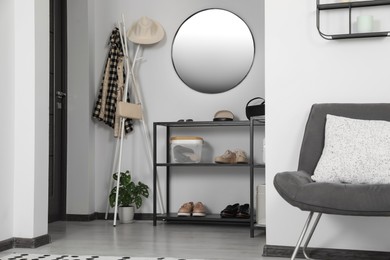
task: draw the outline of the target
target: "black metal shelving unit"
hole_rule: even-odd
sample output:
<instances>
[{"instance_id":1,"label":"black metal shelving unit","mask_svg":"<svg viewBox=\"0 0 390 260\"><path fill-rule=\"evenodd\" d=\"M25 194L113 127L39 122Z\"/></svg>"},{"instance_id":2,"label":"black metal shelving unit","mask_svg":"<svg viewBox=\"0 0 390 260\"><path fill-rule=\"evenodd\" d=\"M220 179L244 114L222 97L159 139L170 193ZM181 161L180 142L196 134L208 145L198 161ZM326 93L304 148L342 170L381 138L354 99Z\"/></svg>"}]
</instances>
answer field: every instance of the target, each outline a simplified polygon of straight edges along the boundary
<instances>
[{"instance_id":1,"label":"black metal shelving unit","mask_svg":"<svg viewBox=\"0 0 390 260\"><path fill-rule=\"evenodd\" d=\"M210 121L176 122L154 122L153 127L153 212L153 225L156 226L158 220L162 220L173 223L211 224L240 225L250 225L250 236L254 238L254 232L255 228L265 228L264 225L255 225L254 202L254 172L256 168L265 168L265 164L259 164L254 162L254 127L265 126L265 120L261 117L253 117L248 121ZM172 167L243 167L249 169L250 212L251 218L247 219L231 218L222 218L218 215L212 214L205 217L177 217L177 213L170 213L170 171ZM249 159L249 164L227 164L205 163L170 163L169 141L171 136L171 128L198 128L200 127L247 127L249 130L249 140L250 144ZM167 214L157 214L157 176L159 167L166 167L166 210ZM166 162L157 162L157 133L160 127L166 127L166 133L165 144L166 150Z\"/></svg>"},{"instance_id":2,"label":"black metal shelving unit","mask_svg":"<svg viewBox=\"0 0 390 260\"><path fill-rule=\"evenodd\" d=\"M317 28L319 33L323 38L328 40L345 39L359 38L378 37L385 37L390 36L390 31L373 32L361 33L352 33L352 23L351 19L352 13L352 9L356 8L369 7L379 6L390 5L390 0L380 0L360 1L356 1L337 3L333 3L321 4L319 0L317 0L316 23ZM330 10L335 10L338 9L349 9L349 32L345 34L326 34L321 31L320 24L320 17L321 11Z\"/></svg>"}]
</instances>

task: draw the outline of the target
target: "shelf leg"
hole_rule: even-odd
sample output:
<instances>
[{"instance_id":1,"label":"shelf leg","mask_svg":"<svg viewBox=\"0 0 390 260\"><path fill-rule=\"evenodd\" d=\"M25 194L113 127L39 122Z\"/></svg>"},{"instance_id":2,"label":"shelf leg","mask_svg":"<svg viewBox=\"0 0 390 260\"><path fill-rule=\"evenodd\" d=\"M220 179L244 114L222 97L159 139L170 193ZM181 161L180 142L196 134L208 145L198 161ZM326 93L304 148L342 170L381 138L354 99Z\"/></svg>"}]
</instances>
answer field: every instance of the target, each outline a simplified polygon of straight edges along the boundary
<instances>
[{"instance_id":1,"label":"shelf leg","mask_svg":"<svg viewBox=\"0 0 390 260\"><path fill-rule=\"evenodd\" d=\"M153 149L153 226L156 226L157 222L157 208L156 204L157 196L157 184L156 186L157 172L156 162L157 156L156 151L157 151L156 132L156 128L157 128L156 124L153 124L153 144L154 142Z\"/></svg>"},{"instance_id":2,"label":"shelf leg","mask_svg":"<svg viewBox=\"0 0 390 260\"><path fill-rule=\"evenodd\" d=\"M254 197L253 199L254 193L254 143L253 145L254 139L254 121L252 117L250 120L250 162L249 160L250 166L250 237L253 238L254 236L254 207L253 209L254 201Z\"/></svg>"}]
</instances>

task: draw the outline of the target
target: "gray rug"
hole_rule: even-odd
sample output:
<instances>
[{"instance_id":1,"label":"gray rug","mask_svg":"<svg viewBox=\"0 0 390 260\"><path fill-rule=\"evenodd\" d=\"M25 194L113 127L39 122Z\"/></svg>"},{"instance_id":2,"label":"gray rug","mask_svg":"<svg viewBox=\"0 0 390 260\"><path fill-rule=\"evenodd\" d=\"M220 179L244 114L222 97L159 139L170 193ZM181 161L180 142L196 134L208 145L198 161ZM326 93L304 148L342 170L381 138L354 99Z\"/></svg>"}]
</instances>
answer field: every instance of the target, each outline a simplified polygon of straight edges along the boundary
<instances>
[{"instance_id":1,"label":"gray rug","mask_svg":"<svg viewBox=\"0 0 390 260\"><path fill-rule=\"evenodd\" d=\"M105 256L83 255L60 255L38 254L25 254L16 253L1 257L0 260L128 260L126 259L135 260L201 260L199 259L186 259L182 258L162 257L132 257L122 256L124 257L118 256Z\"/></svg>"}]
</instances>

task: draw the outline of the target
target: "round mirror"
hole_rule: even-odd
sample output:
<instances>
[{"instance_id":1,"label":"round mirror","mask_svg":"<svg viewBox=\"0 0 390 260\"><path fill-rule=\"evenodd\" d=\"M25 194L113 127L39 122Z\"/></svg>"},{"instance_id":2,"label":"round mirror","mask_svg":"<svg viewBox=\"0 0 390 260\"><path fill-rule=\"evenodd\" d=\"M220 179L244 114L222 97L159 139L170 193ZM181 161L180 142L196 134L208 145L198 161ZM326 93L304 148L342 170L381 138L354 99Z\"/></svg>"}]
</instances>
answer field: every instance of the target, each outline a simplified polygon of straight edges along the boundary
<instances>
[{"instance_id":1,"label":"round mirror","mask_svg":"<svg viewBox=\"0 0 390 260\"><path fill-rule=\"evenodd\" d=\"M205 93L221 93L236 87L246 76L250 70L253 63L255 48L252 34L246 23L238 16L228 11L220 9L207 9L194 14L185 21L179 28L173 41L172 48L172 58L174 67L178 75L185 84L194 90Z\"/></svg>"}]
</instances>

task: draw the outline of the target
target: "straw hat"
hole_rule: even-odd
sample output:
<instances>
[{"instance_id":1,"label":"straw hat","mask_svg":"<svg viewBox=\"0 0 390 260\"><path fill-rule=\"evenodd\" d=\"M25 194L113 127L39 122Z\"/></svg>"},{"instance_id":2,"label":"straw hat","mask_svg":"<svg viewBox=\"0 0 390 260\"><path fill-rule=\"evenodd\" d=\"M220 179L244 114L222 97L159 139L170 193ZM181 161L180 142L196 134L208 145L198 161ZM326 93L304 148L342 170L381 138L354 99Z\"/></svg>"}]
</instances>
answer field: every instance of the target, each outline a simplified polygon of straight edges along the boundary
<instances>
[{"instance_id":1,"label":"straw hat","mask_svg":"<svg viewBox=\"0 0 390 260\"><path fill-rule=\"evenodd\" d=\"M153 44L158 42L161 41L164 36L165 33L163 27L157 22L149 18L144 16L145 17L142 17L128 30L127 35L128 39L133 42L139 44Z\"/></svg>"}]
</instances>

